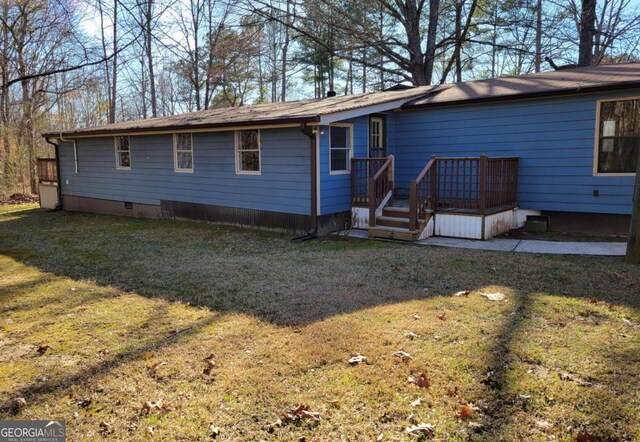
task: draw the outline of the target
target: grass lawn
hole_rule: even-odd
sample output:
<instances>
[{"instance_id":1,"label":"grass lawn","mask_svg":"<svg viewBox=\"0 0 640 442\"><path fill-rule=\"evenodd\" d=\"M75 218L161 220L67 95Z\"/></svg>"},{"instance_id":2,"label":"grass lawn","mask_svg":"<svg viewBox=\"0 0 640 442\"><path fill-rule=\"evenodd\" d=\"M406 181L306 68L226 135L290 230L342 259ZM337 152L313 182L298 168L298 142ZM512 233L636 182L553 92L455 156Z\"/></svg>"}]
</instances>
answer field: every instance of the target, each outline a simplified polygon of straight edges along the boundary
<instances>
[{"instance_id":1,"label":"grass lawn","mask_svg":"<svg viewBox=\"0 0 640 442\"><path fill-rule=\"evenodd\" d=\"M308 440L415 440L404 429L423 422L433 426L435 440L619 441L640 439L640 268L624 264L621 258L547 256L431 248L380 242L323 239L295 245L289 236L188 222L156 221L41 211L32 206L4 206L0 208L0 387L1 419L66 419L71 440L212 440ZM504 293L504 301L491 301L481 294ZM353 366L347 360L358 353L368 358ZM461 290L471 290L467 296L452 296ZM392 355L402 349L411 358Z\"/></svg>"}]
</instances>

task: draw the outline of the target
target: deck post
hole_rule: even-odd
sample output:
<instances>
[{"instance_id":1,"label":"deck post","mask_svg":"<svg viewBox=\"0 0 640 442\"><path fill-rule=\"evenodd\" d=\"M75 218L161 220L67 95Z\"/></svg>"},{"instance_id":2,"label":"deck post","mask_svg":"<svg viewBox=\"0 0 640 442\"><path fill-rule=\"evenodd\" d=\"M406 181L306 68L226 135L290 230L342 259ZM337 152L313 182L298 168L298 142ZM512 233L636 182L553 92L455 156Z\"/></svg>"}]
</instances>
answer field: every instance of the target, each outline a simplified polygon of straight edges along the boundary
<instances>
[{"instance_id":1,"label":"deck post","mask_svg":"<svg viewBox=\"0 0 640 442\"><path fill-rule=\"evenodd\" d=\"M487 206L487 196L488 160L487 156L484 154L480 156L479 165L479 210L481 215L485 215Z\"/></svg>"},{"instance_id":2,"label":"deck post","mask_svg":"<svg viewBox=\"0 0 640 442\"><path fill-rule=\"evenodd\" d=\"M417 185L415 180L410 181L410 187L409 191L410 195L409 206L409 225L411 230L414 230L418 228L417 209Z\"/></svg>"},{"instance_id":3,"label":"deck post","mask_svg":"<svg viewBox=\"0 0 640 442\"><path fill-rule=\"evenodd\" d=\"M368 190L369 208L369 227L376 227L376 197L375 180L372 176L369 180Z\"/></svg>"},{"instance_id":4,"label":"deck post","mask_svg":"<svg viewBox=\"0 0 640 442\"><path fill-rule=\"evenodd\" d=\"M437 174L438 170L438 164L436 155L432 155L431 159L435 161L430 176L431 205L432 204L431 210L435 213L437 207L438 201L437 202L438 196L438 187L437 189L438 178Z\"/></svg>"}]
</instances>

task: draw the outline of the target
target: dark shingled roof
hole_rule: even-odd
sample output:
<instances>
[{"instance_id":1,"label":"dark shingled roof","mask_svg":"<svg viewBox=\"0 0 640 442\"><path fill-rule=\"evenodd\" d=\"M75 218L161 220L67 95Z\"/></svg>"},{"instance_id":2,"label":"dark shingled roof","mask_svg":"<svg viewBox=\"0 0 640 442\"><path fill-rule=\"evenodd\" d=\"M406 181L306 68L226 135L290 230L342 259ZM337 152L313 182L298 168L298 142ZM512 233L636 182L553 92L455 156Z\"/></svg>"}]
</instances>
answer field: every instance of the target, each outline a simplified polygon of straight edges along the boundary
<instances>
[{"instance_id":1,"label":"dark shingled roof","mask_svg":"<svg viewBox=\"0 0 640 442\"><path fill-rule=\"evenodd\" d=\"M247 125L258 125L318 122L321 116L354 110L361 108L399 101L398 107L410 99L422 96L433 87L427 86L405 90L367 93L363 94L343 95L321 99L273 103L213 109L176 115L172 116L125 122L82 129L75 129L62 131L63 136L83 135L170 130L228 127ZM59 136L61 132L51 132L43 135L51 137Z\"/></svg>"},{"instance_id":2,"label":"dark shingled roof","mask_svg":"<svg viewBox=\"0 0 640 442\"><path fill-rule=\"evenodd\" d=\"M618 64L593 66L517 76L504 77L445 85L429 86L309 100L214 109L166 117L124 122L90 128L68 130L43 134L47 137L105 135L117 133L128 133L215 128L258 125L317 123L324 116L367 108L373 106L393 103L405 109L467 103L556 95L640 87L640 63L622 63Z\"/></svg>"},{"instance_id":3,"label":"dark shingled roof","mask_svg":"<svg viewBox=\"0 0 640 442\"><path fill-rule=\"evenodd\" d=\"M429 95L409 102L402 107L406 108L424 107L469 102L492 101L550 95L560 95L601 90L605 90L640 87L640 63L622 63L618 64L591 66L567 69L557 71L488 79L438 86Z\"/></svg>"}]
</instances>

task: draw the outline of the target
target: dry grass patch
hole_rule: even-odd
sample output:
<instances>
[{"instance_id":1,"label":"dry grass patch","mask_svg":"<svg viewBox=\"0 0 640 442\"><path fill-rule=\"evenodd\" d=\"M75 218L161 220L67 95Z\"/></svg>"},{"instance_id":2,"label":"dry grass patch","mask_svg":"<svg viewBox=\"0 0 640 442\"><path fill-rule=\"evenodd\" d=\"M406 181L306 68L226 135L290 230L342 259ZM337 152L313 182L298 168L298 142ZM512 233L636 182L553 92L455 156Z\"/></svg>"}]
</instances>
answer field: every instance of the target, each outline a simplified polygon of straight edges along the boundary
<instances>
[{"instance_id":1,"label":"dry grass patch","mask_svg":"<svg viewBox=\"0 0 640 442\"><path fill-rule=\"evenodd\" d=\"M65 418L73 440L150 440L289 440L416 440L404 429L422 423L431 424L435 440L575 440L580 432L605 440L640 439L638 377L640 366L640 270L613 258L555 257L423 248L385 243L324 240L294 245L286 236L207 225L46 212L0 207L0 405L24 397L27 405L1 411L0 418ZM481 293L504 293L504 301L489 301ZM358 353L367 359L351 366L347 360ZM452 296L460 290L471 290L468 295Z\"/></svg>"}]
</instances>

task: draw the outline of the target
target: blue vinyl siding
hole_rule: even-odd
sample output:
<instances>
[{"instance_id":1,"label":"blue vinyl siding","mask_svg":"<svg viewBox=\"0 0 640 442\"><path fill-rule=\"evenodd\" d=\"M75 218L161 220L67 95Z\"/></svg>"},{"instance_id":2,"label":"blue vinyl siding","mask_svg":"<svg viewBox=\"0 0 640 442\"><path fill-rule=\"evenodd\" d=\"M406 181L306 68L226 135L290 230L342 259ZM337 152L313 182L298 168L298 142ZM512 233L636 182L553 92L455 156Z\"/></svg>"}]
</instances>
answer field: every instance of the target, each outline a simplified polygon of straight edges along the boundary
<instances>
[{"instance_id":1,"label":"blue vinyl siding","mask_svg":"<svg viewBox=\"0 0 640 442\"><path fill-rule=\"evenodd\" d=\"M351 210L351 178L350 174L330 174L329 151L329 126L321 126L320 131L319 151L320 155L319 169L320 173L320 215L326 214L337 213ZM368 116L364 116L357 118L341 122L341 124L353 124L353 157L368 157Z\"/></svg>"},{"instance_id":2,"label":"blue vinyl siding","mask_svg":"<svg viewBox=\"0 0 640 442\"><path fill-rule=\"evenodd\" d=\"M631 210L634 177L593 176L594 144L596 121L596 100L601 99L632 96L632 92L588 95L486 104L463 105L410 111L397 113L387 122L394 127L388 132L392 137L389 141L396 159L396 187L406 192L410 181L415 178L432 155L458 157L486 154L490 156L520 156L518 201L521 208L528 209L600 213L629 214ZM593 190L599 190L600 197L593 197Z\"/></svg>"},{"instance_id":3,"label":"blue vinyl siding","mask_svg":"<svg viewBox=\"0 0 640 442\"><path fill-rule=\"evenodd\" d=\"M234 132L198 133L193 134L194 160L194 173L174 172L172 135L131 136L131 170L116 170L113 137L78 139L79 173L75 175L72 144L68 142L61 143L60 153L62 192L66 195L157 205L163 200L168 200L306 215L310 215L310 172L309 139L298 129L262 129L261 134L261 175L239 175L235 173Z\"/></svg>"}]
</instances>

